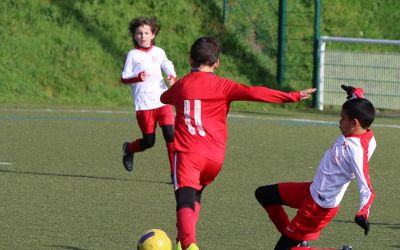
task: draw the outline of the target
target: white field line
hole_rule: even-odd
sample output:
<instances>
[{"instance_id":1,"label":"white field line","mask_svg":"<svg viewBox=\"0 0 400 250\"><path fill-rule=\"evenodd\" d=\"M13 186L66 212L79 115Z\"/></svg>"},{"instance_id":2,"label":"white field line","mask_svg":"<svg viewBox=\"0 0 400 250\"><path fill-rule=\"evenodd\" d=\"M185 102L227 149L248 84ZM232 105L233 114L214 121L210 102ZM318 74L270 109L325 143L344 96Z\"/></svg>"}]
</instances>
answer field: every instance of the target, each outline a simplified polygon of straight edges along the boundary
<instances>
[{"instance_id":1,"label":"white field line","mask_svg":"<svg viewBox=\"0 0 400 250\"><path fill-rule=\"evenodd\" d=\"M9 109L5 108L4 109L0 109L0 111L11 112L34 112L38 113L42 112L57 113L78 113L99 114L130 114L135 111L111 110L101 110L79 109L54 109L50 108L40 109L13 108ZM254 115L246 115L232 114L228 114L228 117L243 119L251 119L266 120L285 121L301 123L308 124L335 125L339 125L339 121L335 122L331 121L315 120L310 119L288 118L267 117ZM393 128L400 129L400 125L378 124L373 124L372 127Z\"/></svg>"},{"instance_id":2,"label":"white field line","mask_svg":"<svg viewBox=\"0 0 400 250\"><path fill-rule=\"evenodd\" d=\"M228 117L239 118L246 119L253 118L251 119L268 120L287 121L293 122L306 123L310 123L328 125L334 125L339 123L337 122L328 121L318 120L307 119L291 118L286 118L268 117L254 116L250 116L233 114L229 114Z\"/></svg>"},{"instance_id":3,"label":"white field line","mask_svg":"<svg viewBox=\"0 0 400 250\"><path fill-rule=\"evenodd\" d=\"M13 163L5 162L0 162L0 165L4 165L9 166L13 165Z\"/></svg>"},{"instance_id":4,"label":"white field line","mask_svg":"<svg viewBox=\"0 0 400 250\"><path fill-rule=\"evenodd\" d=\"M339 121L335 122L331 121L315 120L309 119L289 118L282 118L270 117L252 116L240 115L232 114L227 116L231 117L247 119L252 118L250 119L270 120L285 121L302 123L307 124L314 124L331 125L335 125L339 126ZM373 124L372 127L394 128L400 129L400 125L377 124Z\"/></svg>"},{"instance_id":5,"label":"white field line","mask_svg":"<svg viewBox=\"0 0 400 250\"><path fill-rule=\"evenodd\" d=\"M11 112L32 112L41 113L45 112L54 113L85 113L92 114L96 113L103 114L130 114L135 111L131 110L133 111L104 110L99 110L79 109L54 109L50 108L40 109L34 109L16 108L12 108L8 109L6 108L4 109L0 109L0 111Z\"/></svg>"}]
</instances>

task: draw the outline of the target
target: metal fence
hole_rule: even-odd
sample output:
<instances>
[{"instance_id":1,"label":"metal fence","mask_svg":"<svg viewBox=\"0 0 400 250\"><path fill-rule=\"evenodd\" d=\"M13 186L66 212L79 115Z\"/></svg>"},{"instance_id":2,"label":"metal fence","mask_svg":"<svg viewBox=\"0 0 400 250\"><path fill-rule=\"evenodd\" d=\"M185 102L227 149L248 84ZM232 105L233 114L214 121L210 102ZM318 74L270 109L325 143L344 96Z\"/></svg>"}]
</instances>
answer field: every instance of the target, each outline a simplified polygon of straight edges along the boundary
<instances>
[{"instance_id":1,"label":"metal fence","mask_svg":"<svg viewBox=\"0 0 400 250\"><path fill-rule=\"evenodd\" d=\"M226 28L235 32L237 36L244 40L258 57L269 71L274 73L276 81L282 85L287 85L299 88L299 83L301 87L308 87L312 84L313 72L313 42L315 33L313 29L315 0L224 0L224 24ZM279 37L279 21L284 19L283 28L283 37Z\"/></svg>"},{"instance_id":2,"label":"metal fence","mask_svg":"<svg viewBox=\"0 0 400 250\"><path fill-rule=\"evenodd\" d=\"M376 108L396 110L400 110L400 41L396 40L364 39L354 38L333 37L321 36L320 55L320 77L317 96L318 96L317 108L321 110L327 105L342 105L344 98L343 92L339 86L343 84L365 88L365 97L371 101ZM350 43L356 45L359 50L352 48L348 50L340 49L335 49L335 43ZM360 50L364 44L366 46L371 44L376 45L375 49L369 47L367 51Z\"/></svg>"}]
</instances>

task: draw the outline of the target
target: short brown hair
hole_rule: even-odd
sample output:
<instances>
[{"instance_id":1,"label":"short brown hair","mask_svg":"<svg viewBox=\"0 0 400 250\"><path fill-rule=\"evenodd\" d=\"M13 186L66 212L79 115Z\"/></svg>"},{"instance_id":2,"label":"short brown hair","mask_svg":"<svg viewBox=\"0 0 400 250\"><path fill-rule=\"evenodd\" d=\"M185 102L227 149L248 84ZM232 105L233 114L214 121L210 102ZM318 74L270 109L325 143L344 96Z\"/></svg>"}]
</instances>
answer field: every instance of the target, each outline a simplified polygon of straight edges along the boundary
<instances>
[{"instance_id":1,"label":"short brown hair","mask_svg":"<svg viewBox=\"0 0 400 250\"><path fill-rule=\"evenodd\" d=\"M215 38L211 37L200 37L195 41L191 47L190 55L192 67L198 67L201 65L206 65L211 66L217 62L219 58L220 49L220 45L219 41Z\"/></svg>"}]
</instances>

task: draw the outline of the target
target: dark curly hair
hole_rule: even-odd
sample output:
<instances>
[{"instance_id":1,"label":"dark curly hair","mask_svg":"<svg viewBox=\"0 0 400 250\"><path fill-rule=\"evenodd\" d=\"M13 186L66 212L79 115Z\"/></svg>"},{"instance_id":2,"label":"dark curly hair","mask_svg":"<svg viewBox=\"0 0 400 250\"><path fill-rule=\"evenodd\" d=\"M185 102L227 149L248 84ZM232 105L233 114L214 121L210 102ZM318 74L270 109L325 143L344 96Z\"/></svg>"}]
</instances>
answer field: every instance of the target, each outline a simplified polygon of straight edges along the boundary
<instances>
[{"instance_id":1,"label":"dark curly hair","mask_svg":"<svg viewBox=\"0 0 400 250\"><path fill-rule=\"evenodd\" d=\"M129 32L132 38L132 42L133 42L135 46L139 46L137 42L134 38L135 33L137 28L141 26L146 25L150 26L152 33L156 36L157 36L161 28L159 23L157 17L153 16L154 17L138 17L131 20L129 24ZM152 44L155 45L155 39L153 39Z\"/></svg>"}]
</instances>

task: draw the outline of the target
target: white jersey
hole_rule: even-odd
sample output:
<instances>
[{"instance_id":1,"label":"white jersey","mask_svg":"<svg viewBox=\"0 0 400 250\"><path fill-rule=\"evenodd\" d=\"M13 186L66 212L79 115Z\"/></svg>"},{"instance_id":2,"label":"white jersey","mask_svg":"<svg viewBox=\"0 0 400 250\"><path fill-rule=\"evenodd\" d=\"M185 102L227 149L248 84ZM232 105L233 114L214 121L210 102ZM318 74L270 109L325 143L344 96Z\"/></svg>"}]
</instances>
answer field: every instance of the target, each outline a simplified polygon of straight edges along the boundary
<instances>
[{"instance_id":1,"label":"white jersey","mask_svg":"<svg viewBox=\"0 0 400 250\"><path fill-rule=\"evenodd\" d=\"M167 88L166 84L165 84L161 70L162 69L166 75L176 77L174 66L170 60L169 61L163 49L153 46L149 49L136 48L129 51L126 57L121 77L125 79L137 77L139 73L145 71L146 75L147 75L144 81L131 84L131 92L134 102L136 111L155 109L165 105L160 101L160 96Z\"/></svg>"},{"instance_id":2,"label":"white jersey","mask_svg":"<svg viewBox=\"0 0 400 250\"><path fill-rule=\"evenodd\" d=\"M372 130L368 130L366 133L359 135L339 136L330 149L326 151L320 163L310 188L311 195L317 204L324 208L333 208L339 205L351 180L356 178L358 183L358 187L360 194L360 208L357 214L364 214L368 219L369 210L375 195L371 185L369 174L368 162L376 147L376 142Z\"/></svg>"}]
</instances>

